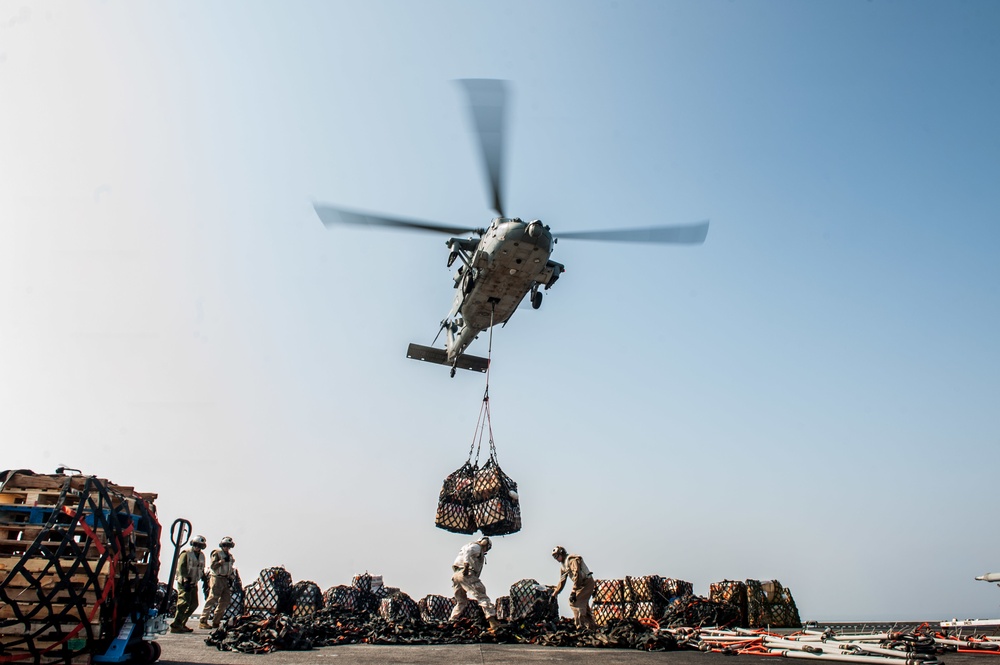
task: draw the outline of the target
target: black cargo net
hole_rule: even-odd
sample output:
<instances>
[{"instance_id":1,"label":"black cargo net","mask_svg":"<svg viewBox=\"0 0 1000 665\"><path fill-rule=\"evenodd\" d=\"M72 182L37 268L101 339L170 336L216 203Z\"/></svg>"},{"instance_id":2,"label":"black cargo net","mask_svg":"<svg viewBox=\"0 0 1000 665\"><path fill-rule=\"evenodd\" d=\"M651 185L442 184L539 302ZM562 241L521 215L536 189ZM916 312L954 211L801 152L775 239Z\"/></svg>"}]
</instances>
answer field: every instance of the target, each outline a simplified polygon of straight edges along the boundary
<instances>
[{"instance_id":1,"label":"black cargo net","mask_svg":"<svg viewBox=\"0 0 1000 665\"><path fill-rule=\"evenodd\" d=\"M422 622L420 609L415 601L408 595L400 591L401 592L395 592L381 599L378 612L381 617L391 623L418 623Z\"/></svg>"},{"instance_id":2,"label":"black cargo net","mask_svg":"<svg viewBox=\"0 0 1000 665\"><path fill-rule=\"evenodd\" d=\"M323 594L319 587L315 582L309 581L299 581L294 584L291 591L292 599L292 608L291 613L293 617L306 616L313 614L324 606L324 601Z\"/></svg>"},{"instance_id":3,"label":"black cargo net","mask_svg":"<svg viewBox=\"0 0 1000 665\"><path fill-rule=\"evenodd\" d=\"M497 619L501 621L511 621L511 601L510 596L501 596L496 599L494 603L495 606Z\"/></svg>"},{"instance_id":4,"label":"black cargo net","mask_svg":"<svg viewBox=\"0 0 1000 665\"><path fill-rule=\"evenodd\" d=\"M748 610L747 587L746 582L733 580L724 580L720 582L710 584L709 600L731 606L737 614L738 618L734 624L738 626L747 626L748 620Z\"/></svg>"},{"instance_id":5,"label":"black cargo net","mask_svg":"<svg viewBox=\"0 0 1000 665\"><path fill-rule=\"evenodd\" d=\"M244 590L244 597L245 613L250 614L266 614L287 613L291 611L292 597L292 577L283 567L273 567L262 570L256 581Z\"/></svg>"},{"instance_id":6,"label":"black cargo net","mask_svg":"<svg viewBox=\"0 0 1000 665\"><path fill-rule=\"evenodd\" d=\"M654 576L628 577L621 579L595 580L595 590L592 599L592 609L595 620L599 625L606 626L618 621L657 621L662 617L666 609L676 598L690 593L692 586L690 582L652 575Z\"/></svg>"},{"instance_id":7,"label":"black cargo net","mask_svg":"<svg viewBox=\"0 0 1000 665\"><path fill-rule=\"evenodd\" d=\"M4 573L0 586L0 662L71 663L88 662L90 653L103 651L129 618L137 622L158 602L158 588L160 526L149 502L126 487L119 491L95 476L52 477L24 471L0 471L0 559Z\"/></svg>"},{"instance_id":8,"label":"black cargo net","mask_svg":"<svg viewBox=\"0 0 1000 665\"><path fill-rule=\"evenodd\" d=\"M428 624L440 624L448 621L455 604L454 598L431 594L421 599L418 603L421 619Z\"/></svg>"},{"instance_id":9,"label":"black cargo net","mask_svg":"<svg viewBox=\"0 0 1000 665\"><path fill-rule=\"evenodd\" d=\"M238 571L234 569L230 581L230 586L231 596L230 603L223 615L223 621L227 621L232 618L242 616L245 612L245 595L240 576ZM170 615L175 617L175 612Z\"/></svg>"},{"instance_id":10,"label":"black cargo net","mask_svg":"<svg viewBox=\"0 0 1000 665\"><path fill-rule=\"evenodd\" d=\"M281 614L264 617L244 616L211 633L205 642L219 650L249 653L265 653L281 650L303 650L349 644L437 645L490 643L569 647L622 648L662 651L676 648L676 639L673 635L635 621L618 622L601 630L588 632L577 628L571 619L503 624L494 631L490 630L480 610L478 621L462 617L456 622L428 622L422 619L412 620L404 611L402 620L386 619L380 612L361 612L349 611L338 605L328 605L323 609L308 617L293 617ZM471 602L470 607L479 607Z\"/></svg>"},{"instance_id":11,"label":"black cargo net","mask_svg":"<svg viewBox=\"0 0 1000 665\"><path fill-rule=\"evenodd\" d=\"M801 626L799 614L791 593L776 580L762 581L747 579L746 583L747 589L747 626L753 628L797 628Z\"/></svg>"},{"instance_id":12,"label":"black cargo net","mask_svg":"<svg viewBox=\"0 0 1000 665\"><path fill-rule=\"evenodd\" d=\"M666 608L659 622L662 627L730 627L738 625L739 619L739 610L731 604L712 601L703 597L692 595L676 596Z\"/></svg>"},{"instance_id":13,"label":"black cargo net","mask_svg":"<svg viewBox=\"0 0 1000 665\"><path fill-rule=\"evenodd\" d=\"M483 400L479 419L467 460L462 466L446 478L440 493L435 523L437 527L456 533L471 534L478 530L487 536L508 535L521 530L521 514L516 482L504 473L498 462L490 419L488 390ZM489 457L480 468L479 463L484 437L488 440Z\"/></svg>"},{"instance_id":14,"label":"black cargo net","mask_svg":"<svg viewBox=\"0 0 1000 665\"><path fill-rule=\"evenodd\" d=\"M509 594L510 614L510 621L531 623L558 620L558 602L553 596L550 589L533 579L523 579L511 585Z\"/></svg>"}]
</instances>

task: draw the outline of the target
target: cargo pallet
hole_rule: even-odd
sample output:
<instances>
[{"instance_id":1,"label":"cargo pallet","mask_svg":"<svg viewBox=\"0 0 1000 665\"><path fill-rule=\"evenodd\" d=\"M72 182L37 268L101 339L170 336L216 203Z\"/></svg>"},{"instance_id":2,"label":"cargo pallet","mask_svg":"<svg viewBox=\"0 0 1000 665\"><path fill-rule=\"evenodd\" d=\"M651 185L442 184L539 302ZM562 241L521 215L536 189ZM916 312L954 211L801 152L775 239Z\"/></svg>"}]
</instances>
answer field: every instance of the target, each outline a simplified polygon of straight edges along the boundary
<instances>
[{"instance_id":1,"label":"cargo pallet","mask_svg":"<svg viewBox=\"0 0 1000 665\"><path fill-rule=\"evenodd\" d=\"M28 663L151 662L159 656L159 646L150 641L165 624L154 621L156 603L160 529L152 503L156 497L91 476L38 475L27 471L0 472L0 663ZM134 617L141 620L141 630L129 629Z\"/></svg>"}]
</instances>

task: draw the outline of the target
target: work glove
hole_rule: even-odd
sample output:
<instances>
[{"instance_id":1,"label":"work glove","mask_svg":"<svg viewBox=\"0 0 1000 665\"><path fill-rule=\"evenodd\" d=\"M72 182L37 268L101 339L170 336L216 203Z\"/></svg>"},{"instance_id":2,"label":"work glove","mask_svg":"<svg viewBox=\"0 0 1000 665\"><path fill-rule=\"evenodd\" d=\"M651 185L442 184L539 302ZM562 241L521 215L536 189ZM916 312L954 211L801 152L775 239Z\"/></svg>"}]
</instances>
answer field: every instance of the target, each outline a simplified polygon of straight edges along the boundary
<instances>
[{"instance_id":1,"label":"work glove","mask_svg":"<svg viewBox=\"0 0 1000 665\"><path fill-rule=\"evenodd\" d=\"M574 591L569 594L569 602L572 604L576 602L576 592Z\"/></svg>"},{"instance_id":2,"label":"work glove","mask_svg":"<svg viewBox=\"0 0 1000 665\"><path fill-rule=\"evenodd\" d=\"M467 577L471 575L471 568L469 564L465 564L462 571L463 575L463 577Z\"/></svg>"}]
</instances>

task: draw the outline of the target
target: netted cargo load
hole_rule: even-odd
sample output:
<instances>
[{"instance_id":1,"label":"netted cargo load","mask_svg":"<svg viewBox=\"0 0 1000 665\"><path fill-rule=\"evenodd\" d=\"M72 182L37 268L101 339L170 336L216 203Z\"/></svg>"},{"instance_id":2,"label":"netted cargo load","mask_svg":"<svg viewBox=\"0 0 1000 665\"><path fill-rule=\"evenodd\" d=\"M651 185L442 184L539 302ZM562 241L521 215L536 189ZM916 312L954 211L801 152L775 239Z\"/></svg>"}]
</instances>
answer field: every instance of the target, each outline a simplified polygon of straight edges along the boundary
<instances>
[{"instance_id":1,"label":"netted cargo load","mask_svg":"<svg viewBox=\"0 0 1000 665\"><path fill-rule=\"evenodd\" d=\"M743 581L724 580L710 585L709 601L729 605L735 609L738 614L737 626L748 626L747 586Z\"/></svg>"},{"instance_id":2,"label":"netted cargo load","mask_svg":"<svg viewBox=\"0 0 1000 665\"><path fill-rule=\"evenodd\" d=\"M623 618L641 620L656 619L661 615L662 606L652 601L638 601L634 602L624 602L622 608L622 612Z\"/></svg>"},{"instance_id":3,"label":"netted cargo load","mask_svg":"<svg viewBox=\"0 0 1000 665\"><path fill-rule=\"evenodd\" d=\"M661 604L651 601L640 601L636 602L606 603L592 604L592 611L596 622L601 626L605 626L612 622L622 620L655 620L660 617L662 609Z\"/></svg>"},{"instance_id":4,"label":"netted cargo load","mask_svg":"<svg viewBox=\"0 0 1000 665\"><path fill-rule=\"evenodd\" d=\"M226 621L234 617L238 617L243 615L245 611L244 592L240 576L238 571L234 570L230 581L231 599L230 603L225 612L222 620Z\"/></svg>"},{"instance_id":5,"label":"netted cargo load","mask_svg":"<svg viewBox=\"0 0 1000 665\"><path fill-rule=\"evenodd\" d=\"M285 614L290 613L292 602L292 577L283 567L272 567L261 571L256 581L245 589L245 611L249 614L263 615L280 613Z\"/></svg>"},{"instance_id":6,"label":"netted cargo load","mask_svg":"<svg viewBox=\"0 0 1000 665\"><path fill-rule=\"evenodd\" d=\"M381 599L378 612L381 617L391 623L397 623L420 622L421 618L420 610L416 602L408 595L402 592L396 592L386 597Z\"/></svg>"},{"instance_id":7,"label":"netted cargo load","mask_svg":"<svg viewBox=\"0 0 1000 665\"><path fill-rule=\"evenodd\" d=\"M626 577L623 583L624 597L624 601L633 603L642 602L652 602L658 590L660 577L654 576L644 576L642 577Z\"/></svg>"},{"instance_id":8,"label":"netted cargo load","mask_svg":"<svg viewBox=\"0 0 1000 665\"><path fill-rule=\"evenodd\" d=\"M479 501L473 506L473 513L476 524L482 533L489 536L507 535L521 530L521 515L516 483L501 470L494 457L491 457L485 465L475 473L474 494Z\"/></svg>"},{"instance_id":9,"label":"netted cargo load","mask_svg":"<svg viewBox=\"0 0 1000 665\"><path fill-rule=\"evenodd\" d=\"M160 591L158 580L161 531L153 504L156 494L144 494L93 476L42 475L22 470L0 472L0 661L43 663L87 663L93 653L103 653L128 619L147 617L165 597Z\"/></svg>"},{"instance_id":10,"label":"netted cargo load","mask_svg":"<svg viewBox=\"0 0 1000 665\"><path fill-rule=\"evenodd\" d=\"M662 599L667 603L671 602L674 598L682 596L693 595L693 583L682 580L670 578L660 578L659 580L659 592Z\"/></svg>"},{"instance_id":11,"label":"netted cargo load","mask_svg":"<svg viewBox=\"0 0 1000 665\"><path fill-rule=\"evenodd\" d=\"M365 612L369 611L372 594L361 590L353 586L343 585L340 585L328 588L324 594L324 607L337 607L349 612Z\"/></svg>"},{"instance_id":12,"label":"netted cargo load","mask_svg":"<svg viewBox=\"0 0 1000 665\"><path fill-rule=\"evenodd\" d=\"M178 592L176 588L168 588L167 583L159 582L157 590L157 594L156 607L162 607L164 598L168 598L166 605L166 609L165 614L172 617L176 615L176 609L178 601ZM6 569L0 568L0 575Z\"/></svg>"},{"instance_id":13,"label":"netted cargo load","mask_svg":"<svg viewBox=\"0 0 1000 665\"><path fill-rule=\"evenodd\" d=\"M511 585L509 594L510 604L511 621L526 622L537 622L558 619L558 603L551 593L551 589L533 579L523 579Z\"/></svg>"},{"instance_id":14,"label":"netted cargo load","mask_svg":"<svg viewBox=\"0 0 1000 665\"><path fill-rule=\"evenodd\" d=\"M456 533L473 534L477 529L473 512L472 487L475 474L475 470L470 462L466 462L462 467L447 476L440 492L435 524L439 528Z\"/></svg>"},{"instance_id":15,"label":"netted cargo load","mask_svg":"<svg viewBox=\"0 0 1000 665\"><path fill-rule=\"evenodd\" d=\"M746 579L748 611L747 626L753 628L796 628L801 627L801 622L797 608L789 590L781 585L777 580L762 581Z\"/></svg>"},{"instance_id":16,"label":"netted cargo load","mask_svg":"<svg viewBox=\"0 0 1000 665\"><path fill-rule=\"evenodd\" d=\"M623 603L602 603L602 604L592 604L592 612L595 622L601 626L605 626L615 621L619 621L624 618L623 607Z\"/></svg>"},{"instance_id":17,"label":"netted cargo load","mask_svg":"<svg viewBox=\"0 0 1000 665\"><path fill-rule=\"evenodd\" d=\"M432 594L430 594L418 601L418 606L422 620L428 624L441 624L447 622L454 607L455 602L453 598Z\"/></svg>"},{"instance_id":18,"label":"netted cargo load","mask_svg":"<svg viewBox=\"0 0 1000 665\"><path fill-rule=\"evenodd\" d=\"M495 602L496 614L499 621L507 621L511 620L511 601L509 596L502 596L497 598Z\"/></svg>"},{"instance_id":19,"label":"netted cargo load","mask_svg":"<svg viewBox=\"0 0 1000 665\"><path fill-rule=\"evenodd\" d=\"M324 607L323 593L315 582L309 581L299 581L293 585L291 594L292 600L292 604L291 615L297 617L302 617L311 615Z\"/></svg>"},{"instance_id":20,"label":"netted cargo load","mask_svg":"<svg viewBox=\"0 0 1000 665\"><path fill-rule=\"evenodd\" d=\"M459 618L468 620L474 624L483 624L486 620L485 614L480 605L470 599L463 612Z\"/></svg>"},{"instance_id":21,"label":"netted cargo load","mask_svg":"<svg viewBox=\"0 0 1000 665\"><path fill-rule=\"evenodd\" d=\"M691 595L677 596L665 609L659 621L661 627L734 627L739 623L740 617L738 607L727 603L718 603L702 597Z\"/></svg>"},{"instance_id":22,"label":"netted cargo load","mask_svg":"<svg viewBox=\"0 0 1000 665\"><path fill-rule=\"evenodd\" d=\"M363 591L375 594L381 593L384 584L382 575L372 575L367 572L353 576L352 586Z\"/></svg>"},{"instance_id":23,"label":"netted cargo load","mask_svg":"<svg viewBox=\"0 0 1000 665\"><path fill-rule=\"evenodd\" d=\"M446 477L440 493L435 521L437 527L456 533L471 534L479 529L486 536L509 535L522 529L520 505L516 482L504 473L498 462L490 422L489 399L487 391L467 460L461 467ZM480 453L483 439L488 433L489 456L483 467L479 466Z\"/></svg>"},{"instance_id":24,"label":"netted cargo load","mask_svg":"<svg viewBox=\"0 0 1000 665\"><path fill-rule=\"evenodd\" d=\"M623 580L617 579L613 579L607 580L599 579L595 581L595 592L593 596L593 603L617 604L624 603Z\"/></svg>"}]
</instances>

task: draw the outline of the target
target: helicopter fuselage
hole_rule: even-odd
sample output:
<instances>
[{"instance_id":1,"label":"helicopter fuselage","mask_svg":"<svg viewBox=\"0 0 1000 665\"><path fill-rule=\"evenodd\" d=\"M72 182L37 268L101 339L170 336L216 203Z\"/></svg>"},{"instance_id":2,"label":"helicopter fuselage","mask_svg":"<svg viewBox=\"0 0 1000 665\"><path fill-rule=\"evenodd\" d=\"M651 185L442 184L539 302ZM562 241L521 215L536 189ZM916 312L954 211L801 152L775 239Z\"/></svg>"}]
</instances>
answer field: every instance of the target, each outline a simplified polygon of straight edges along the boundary
<instances>
[{"instance_id":1,"label":"helicopter fuselage","mask_svg":"<svg viewBox=\"0 0 1000 665\"><path fill-rule=\"evenodd\" d=\"M548 260L555 244L550 230L538 220L525 222L517 218L495 218L480 239L451 238L447 243L452 252L449 258L449 265L459 258L462 262L454 276L456 293L449 318L458 316L446 324L448 361L454 363L479 333L498 323L505 323L513 314L526 295L531 292L533 306L537 308L541 301L540 286L548 290L565 269L561 264Z\"/></svg>"}]
</instances>

